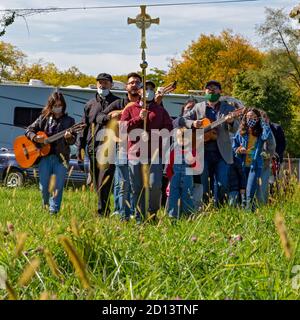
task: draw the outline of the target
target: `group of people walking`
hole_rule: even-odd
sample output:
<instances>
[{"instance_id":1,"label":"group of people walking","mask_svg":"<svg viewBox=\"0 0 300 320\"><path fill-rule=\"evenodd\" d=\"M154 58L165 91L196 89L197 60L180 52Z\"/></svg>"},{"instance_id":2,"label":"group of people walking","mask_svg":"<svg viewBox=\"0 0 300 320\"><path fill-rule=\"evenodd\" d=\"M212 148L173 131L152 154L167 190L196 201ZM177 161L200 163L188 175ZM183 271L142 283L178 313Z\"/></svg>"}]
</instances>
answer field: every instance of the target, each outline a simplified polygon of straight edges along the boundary
<instances>
[{"instance_id":1,"label":"group of people walking","mask_svg":"<svg viewBox=\"0 0 300 320\"><path fill-rule=\"evenodd\" d=\"M170 218L177 219L183 215L201 212L203 205L212 198L216 207L229 203L233 206L241 206L248 210L255 211L257 203L268 203L268 180L270 172L270 160L278 153L281 162L285 146L284 134L279 125L272 124L265 112L252 107L244 108L238 114L235 107L220 99L222 90L220 82L212 80L205 84L205 101L199 103L196 99L189 99L182 108L182 112L176 119L172 119L163 105L162 93L155 93L155 83L146 80L145 99L143 99L143 84L141 76L136 73L127 74L126 97L120 99L111 92L113 80L110 74L102 73L97 76L97 93L84 107L82 121L85 125L84 130L76 136L72 131L66 131L64 137L52 144L50 154L39 161L40 185L44 206L49 208L51 214L57 213L60 209L63 190L63 180L69 155L69 145L76 143L78 150L78 161L83 161L85 153L89 158L91 180L97 192L98 200L97 212L99 216L107 216L111 214L119 214L121 220L128 221L133 214L139 223L148 216L154 219L162 205L162 195L167 194L165 209ZM40 117L26 129L25 135L31 140L41 145L44 141L37 133L44 130L48 136L70 127L74 124L74 119L67 115L65 102L61 93L56 92L51 95ZM118 129L126 132L125 141L121 136L109 144L105 143L109 136L104 139L99 139L114 120L118 125ZM105 145L114 148L113 162L101 163L100 159L105 150L100 149ZM55 188L56 192L51 194L48 190L49 179L52 174L57 176ZM159 133L164 130L173 134L166 139L171 144L166 153L165 142ZM111 210L110 194L114 194L114 211ZM206 121L215 125L211 130L205 125ZM166 189L163 185L165 175L169 181ZM197 138L199 129L205 135L201 139ZM142 104L146 99L146 107ZM202 152L203 157L198 156Z\"/></svg>"}]
</instances>

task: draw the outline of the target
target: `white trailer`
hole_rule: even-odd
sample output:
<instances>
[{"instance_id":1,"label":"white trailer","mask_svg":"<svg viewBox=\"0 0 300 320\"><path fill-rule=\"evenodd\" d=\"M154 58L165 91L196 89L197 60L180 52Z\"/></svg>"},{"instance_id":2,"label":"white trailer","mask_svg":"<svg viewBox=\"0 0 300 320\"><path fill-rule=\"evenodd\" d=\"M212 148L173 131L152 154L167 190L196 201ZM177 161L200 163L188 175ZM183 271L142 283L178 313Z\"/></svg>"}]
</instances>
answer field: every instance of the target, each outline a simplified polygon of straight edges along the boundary
<instances>
[{"instance_id":1,"label":"white trailer","mask_svg":"<svg viewBox=\"0 0 300 320\"><path fill-rule=\"evenodd\" d=\"M51 93L57 90L64 95L67 105L67 113L74 118L76 122L79 122L83 114L83 108L87 101L94 97L96 89L77 87L79 86L59 87L48 86L39 81L34 79L30 84L8 83L0 83L0 147L12 148L13 142L16 137L24 134L24 129L36 119L45 105ZM191 95L177 94L167 94L163 99L163 105L172 117L177 117L180 113L181 107ZM126 91L122 90L111 90L114 94L120 97L125 97ZM200 101L204 98L198 97L196 98Z\"/></svg>"}]
</instances>

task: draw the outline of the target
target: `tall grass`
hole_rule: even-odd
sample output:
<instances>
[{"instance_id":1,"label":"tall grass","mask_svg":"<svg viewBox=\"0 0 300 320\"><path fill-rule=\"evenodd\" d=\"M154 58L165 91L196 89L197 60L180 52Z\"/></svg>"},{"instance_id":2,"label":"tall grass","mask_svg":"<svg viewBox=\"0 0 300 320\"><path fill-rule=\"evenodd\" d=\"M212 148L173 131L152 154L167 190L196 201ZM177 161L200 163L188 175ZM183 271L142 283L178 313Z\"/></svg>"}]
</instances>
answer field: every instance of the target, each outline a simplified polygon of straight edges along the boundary
<instances>
[{"instance_id":1,"label":"tall grass","mask_svg":"<svg viewBox=\"0 0 300 320\"><path fill-rule=\"evenodd\" d=\"M121 222L114 216L109 218L97 216L97 201L95 193L85 188L81 190L65 189L62 210L57 216L50 216L48 212L42 210L40 194L36 187L13 189L0 188L0 264L7 272L8 290L0 289L0 299L181 299L299 299L300 291L292 287L292 278L296 275L291 272L294 265L300 265L300 186L294 185L293 191L281 195L269 205L259 209L254 213L226 207L217 211L210 206L201 214L196 215L192 220L184 218L173 224L160 210L158 224L148 223L137 225L134 220L127 223ZM290 257L286 256L274 218L280 214L279 226L284 226L284 231L289 242ZM23 273L28 276L27 281L19 281Z\"/></svg>"}]
</instances>

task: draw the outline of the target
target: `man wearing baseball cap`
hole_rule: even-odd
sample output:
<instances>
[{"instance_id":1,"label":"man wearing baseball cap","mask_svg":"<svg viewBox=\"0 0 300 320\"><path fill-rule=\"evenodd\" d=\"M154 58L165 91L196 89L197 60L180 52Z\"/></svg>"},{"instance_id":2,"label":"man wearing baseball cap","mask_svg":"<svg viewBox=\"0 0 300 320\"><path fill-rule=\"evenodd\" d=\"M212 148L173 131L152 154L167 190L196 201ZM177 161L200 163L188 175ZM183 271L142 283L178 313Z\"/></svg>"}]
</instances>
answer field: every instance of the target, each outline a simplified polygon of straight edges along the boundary
<instances>
[{"instance_id":1,"label":"man wearing baseball cap","mask_svg":"<svg viewBox=\"0 0 300 320\"><path fill-rule=\"evenodd\" d=\"M226 122L218 126L215 131L214 138L204 143L204 169L201 175L201 183L203 186L204 199L207 200L211 190L214 195L214 201L217 206L225 201L228 190L228 175L229 165L233 163L233 158L231 142L229 132L235 133L237 130L239 125L239 121L234 119L229 113L234 111L234 107L229 105L224 101L220 101L221 93L221 83L215 80L210 80L205 85L205 96L204 94L205 101L198 103L189 111L180 118L178 122L180 126L184 126L188 128L193 128L197 129L202 127L202 119L207 118L212 122L213 122L222 117L226 117Z\"/></svg>"},{"instance_id":2,"label":"man wearing baseball cap","mask_svg":"<svg viewBox=\"0 0 300 320\"><path fill-rule=\"evenodd\" d=\"M111 93L111 89L113 84L113 80L111 75L107 73L101 73L96 77L97 85L97 92L94 98L93 98L87 102L84 108L84 113L82 121L87 125L79 138L78 145L78 160L83 162L84 158L82 154L82 150L87 151L90 161L90 172L95 190L96 189L98 196L98 215L105 215L109 214L109 205L108 205L111 186L113 178L114 166L109 166L109 170L102 172L99 170L96 157L97 149L100 143L96 138L98 133L104 126L96 121L98 115L102 113L105 108L113 102L120 98ZM107 181L102 185L103 180Z\"/></svg>"}]
</instances>

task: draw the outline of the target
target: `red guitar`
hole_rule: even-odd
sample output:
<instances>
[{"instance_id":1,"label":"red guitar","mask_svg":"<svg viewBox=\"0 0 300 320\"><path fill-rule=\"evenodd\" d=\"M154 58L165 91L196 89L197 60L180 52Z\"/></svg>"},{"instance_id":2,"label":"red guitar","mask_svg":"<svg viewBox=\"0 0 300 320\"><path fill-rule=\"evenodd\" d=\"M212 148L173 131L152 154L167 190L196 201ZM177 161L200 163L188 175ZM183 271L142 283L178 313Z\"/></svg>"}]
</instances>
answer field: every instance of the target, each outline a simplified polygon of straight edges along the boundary
<instances>
[{"instance_id":1,"label":"red guitar","mask_svg":"<svg viewBox=\"0 0 300 320\"><path fill-rule=\"evenodd\" d=\"M16 159L19 165L23 168L28 168L34 165L38 158L43 157L48 155L51 149L51 143L63 137L66 131L70 131L71 133L75 133L80 132L87 125L82 123L78 123L69 128L55 134L49 137L45 134L47 133L40 131L36 134L45 138L45 139L43 144L34 143L24 135L23 136L19 136L15 139L13 147Z\"/></svg>"}]
</instances>

